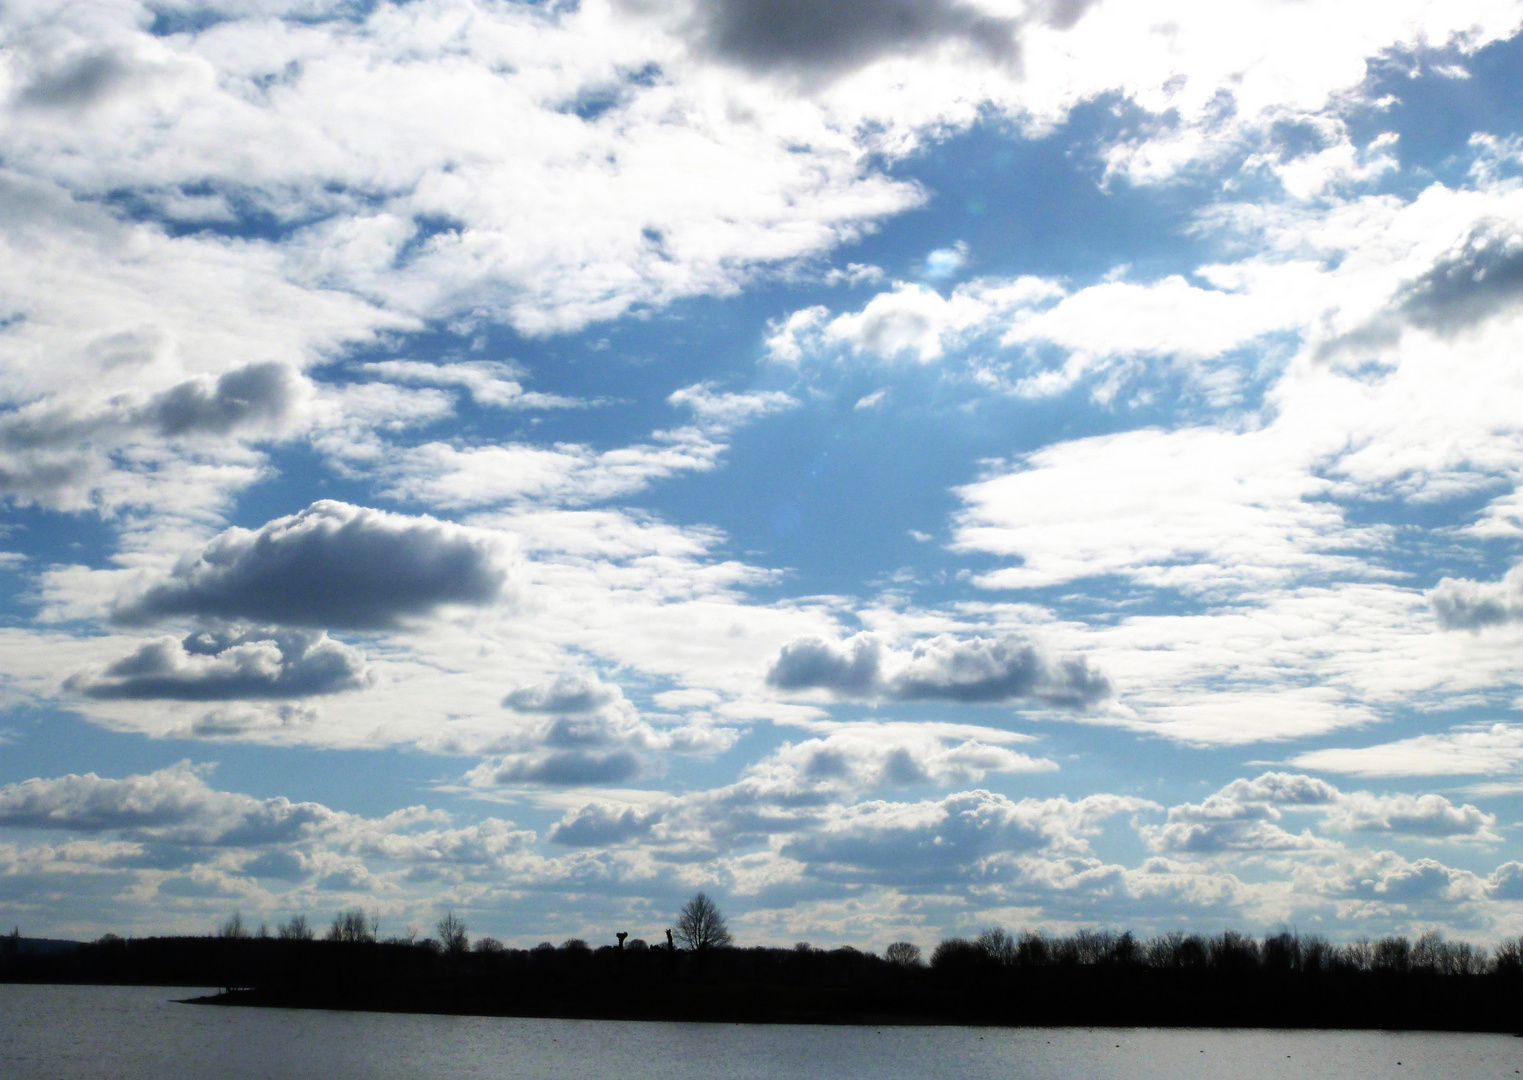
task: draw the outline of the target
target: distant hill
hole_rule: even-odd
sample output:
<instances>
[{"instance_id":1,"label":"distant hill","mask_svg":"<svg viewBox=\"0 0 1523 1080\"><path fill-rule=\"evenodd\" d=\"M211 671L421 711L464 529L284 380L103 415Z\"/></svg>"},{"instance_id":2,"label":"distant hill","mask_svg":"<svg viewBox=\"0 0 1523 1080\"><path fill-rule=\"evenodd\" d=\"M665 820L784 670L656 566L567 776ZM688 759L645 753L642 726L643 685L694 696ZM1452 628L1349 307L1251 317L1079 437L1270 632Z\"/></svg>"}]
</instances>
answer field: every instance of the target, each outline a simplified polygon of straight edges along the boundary
<instances>
[{"instance_id":1,"label":"distant hill","mask_svg":"<svg viewBox=\"0 0 1523 1080\"><path fill-rule=\"evenodd\" d=\"M25 955L44 955L70 953L84 948L87 943L73 940L22 937L15 940L18 953Z\"/></svg>"}]
</instances>

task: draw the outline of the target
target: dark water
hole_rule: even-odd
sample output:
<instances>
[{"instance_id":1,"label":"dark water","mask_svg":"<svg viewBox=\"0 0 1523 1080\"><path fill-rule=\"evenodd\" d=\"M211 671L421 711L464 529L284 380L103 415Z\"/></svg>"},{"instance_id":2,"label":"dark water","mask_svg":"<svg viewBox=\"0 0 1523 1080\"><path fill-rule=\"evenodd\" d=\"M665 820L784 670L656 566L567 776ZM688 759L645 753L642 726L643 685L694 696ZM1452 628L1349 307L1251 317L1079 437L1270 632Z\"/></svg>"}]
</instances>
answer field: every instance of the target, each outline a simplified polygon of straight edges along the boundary
<instances>
[{"instance_id":1,"label":"dark water","mask_svg":"<svg viewBox=\"0 0 1523 1080\"><path fill-rule=\"evenodd\" d=\"M7 1080L390 1080L476 1077L596 1080L775 1080L782 1078L917 1080L936 1078L1020 1080L1182 1080L1186 1078L1346 1080L1383 1078L1475 1080L1523 1075L1523 1040L1507 1036L1419 1033L1089 1029L884 1028L667 1024L212 1008L172 1003L200 991L147 988L0 985L0 1078Z\"/></svg>"}]
</instances>

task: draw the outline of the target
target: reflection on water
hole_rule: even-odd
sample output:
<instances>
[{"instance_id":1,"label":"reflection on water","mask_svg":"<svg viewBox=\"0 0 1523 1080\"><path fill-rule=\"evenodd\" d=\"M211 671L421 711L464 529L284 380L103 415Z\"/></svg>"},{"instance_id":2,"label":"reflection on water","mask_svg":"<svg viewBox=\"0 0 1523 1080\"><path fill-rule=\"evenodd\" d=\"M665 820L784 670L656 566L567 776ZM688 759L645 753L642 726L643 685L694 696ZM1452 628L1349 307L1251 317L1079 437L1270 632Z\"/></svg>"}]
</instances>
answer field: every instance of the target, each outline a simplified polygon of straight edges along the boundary
<instances>
[{"instance_id":1,"label":"reflection on water","mask_svg":"<svg viewBox=\"0 0 1523 1080\"><path fill-rule=\"evenodd\" d=\"M547 1080L808 1080L923 1080L942 1077L964 1080L1178 1080L1195 1077L1217 1080L1348 1080L1389 1077L1466 1080L1523 1075L1523 1041L1509 1036L1419 1033L1230 1031L1190 1029L1063 1029L889 1028L641 1023L214 1008L175 1004L172 999L202 992L159 988L0 985L0 1078L124 1080L422 1080L464 1077Z\"/></svg>"}]
</instances>

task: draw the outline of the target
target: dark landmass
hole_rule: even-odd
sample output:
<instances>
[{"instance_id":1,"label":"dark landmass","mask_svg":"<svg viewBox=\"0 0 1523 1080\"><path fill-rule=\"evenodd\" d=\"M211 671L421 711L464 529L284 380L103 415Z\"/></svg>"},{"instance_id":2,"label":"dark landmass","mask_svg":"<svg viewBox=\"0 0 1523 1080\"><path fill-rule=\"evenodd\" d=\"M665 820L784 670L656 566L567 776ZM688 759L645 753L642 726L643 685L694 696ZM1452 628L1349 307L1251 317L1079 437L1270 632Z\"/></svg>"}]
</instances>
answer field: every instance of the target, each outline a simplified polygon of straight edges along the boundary
<instances>
[{"instance_id":1,"label":"dark landmass","mask_svg":"<svg viewBox=\"0 0 1523 1080\"><path fill-rule=\"evenodd\" d=\"M852 950L729 948L698 951L604 947L593 951L580 941L528 950L505 949L488 939L474 950L447 951L434 943L207 937L115 939L48 950L0 947L0 980L223 987L222 993L193 1000L214 1005L661 1021L1056 1026L1177 1026L1413 1029L1520 1033L1523 1028L1523 966L1515 949L1489 957L1466 946L1400 939L1338 947L1281 934L1260 942L1233 934L1207 939L1178 935L1141 943L1129 935L1089 934L1058 940L1029 935L1016 940L999 932L992 940L942 942L928 964L890 960Z\"/></svg>"}]
</instances>

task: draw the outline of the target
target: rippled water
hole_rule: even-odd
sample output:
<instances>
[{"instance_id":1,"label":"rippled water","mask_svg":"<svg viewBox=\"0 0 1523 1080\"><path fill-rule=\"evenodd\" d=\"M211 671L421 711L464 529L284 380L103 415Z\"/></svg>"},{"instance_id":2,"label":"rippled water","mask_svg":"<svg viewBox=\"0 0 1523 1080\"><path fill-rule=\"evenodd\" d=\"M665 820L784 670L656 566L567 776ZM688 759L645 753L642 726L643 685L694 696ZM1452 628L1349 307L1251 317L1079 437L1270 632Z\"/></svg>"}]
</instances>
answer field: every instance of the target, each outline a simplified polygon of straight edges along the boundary
<instances>
[{"instance_id":1,"label":"rippled water","mask_svg":"<svg viewBox=\"0 0 1523 1080\"><path fill-rule=\"evenodd\" d=\"M1523 1075L1523 1041L1509 1036L1419 1033L1231 1031L1193 1029L986 1029L943 1027L897 1028L642 1023L215 1008L177 1004L171 999L203 992L160 988L0 985L0 1077L33 1080L96 1078L103 1080L427 1080L464 1077L599 1080L763 1080L809 1078L1064 1080L1221 1078L1347 1080L1388 1077L1467 1080Z\"/></svg>"}]
</instances>

